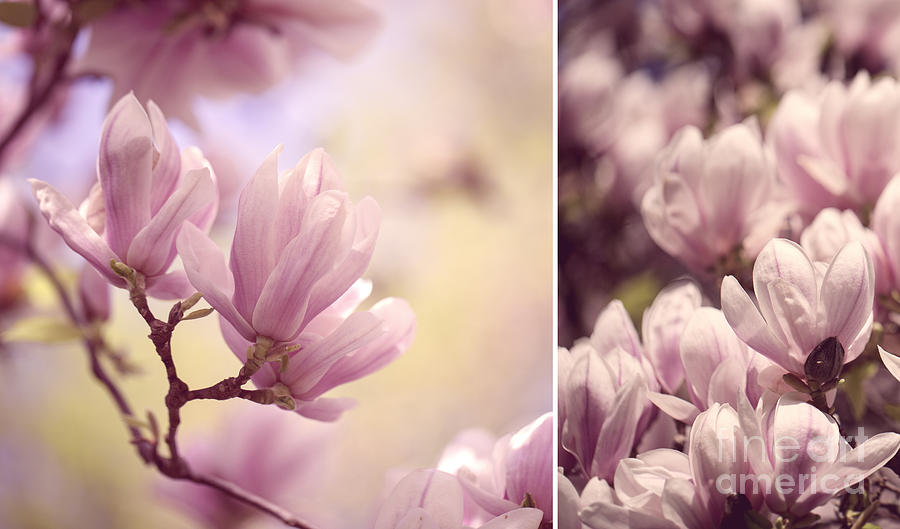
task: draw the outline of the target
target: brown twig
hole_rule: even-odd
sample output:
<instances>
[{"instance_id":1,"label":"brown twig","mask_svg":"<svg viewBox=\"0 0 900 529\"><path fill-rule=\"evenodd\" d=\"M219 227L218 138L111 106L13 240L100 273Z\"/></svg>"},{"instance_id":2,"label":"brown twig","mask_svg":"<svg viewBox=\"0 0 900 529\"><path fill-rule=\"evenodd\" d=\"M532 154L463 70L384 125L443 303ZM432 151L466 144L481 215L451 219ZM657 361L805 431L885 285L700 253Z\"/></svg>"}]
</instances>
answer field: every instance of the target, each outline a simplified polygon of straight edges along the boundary
<instances>
[{"instance_id":1,"label":"brown twig","mask_svg":"<svg viewBox=\"0 0 900 529\"><path fill-rule=\"evenodd\" d=\"M171 338L173 330L183 315L181 302L175 303L165 323L154 317L142 292L136 295L132 290L132 300L141 315L152 329L150 336L165 367L169 381L169 391L166 397L166 403L169 414L169 428L165 438L170 454L166 458L157 451L157 441L145 437L137 426L126 421L127 428L138 454L145 463L153 465L161 473L169 478L188 481L213 488L234 499L278 519L287 526L303 529L314 529L312 525L300 519L285 509L225 480L195 472L190 467L187 461L180 456L177 444L177 430L180 423L180 408L189 401L208 397L204 395L209 388L192 392L178 376L171 352ZM85 332L86 321L56 273L30 242L30 236L25 243L0 233L0 244L19 252L37 266L50 282L68 318L82 332L82 341L88 354L92 374L108 392L122 416L128 418L135 418L127 398L107 372L100 361L100 351L107 347L95 333ZM245 390L233 384L240 379L249 380L249 373L245 377L241 375L224 380L215 386L234 388L220 398L246 398L260 402L259 397L270 390Z\"/></svg>"}]
</instances>

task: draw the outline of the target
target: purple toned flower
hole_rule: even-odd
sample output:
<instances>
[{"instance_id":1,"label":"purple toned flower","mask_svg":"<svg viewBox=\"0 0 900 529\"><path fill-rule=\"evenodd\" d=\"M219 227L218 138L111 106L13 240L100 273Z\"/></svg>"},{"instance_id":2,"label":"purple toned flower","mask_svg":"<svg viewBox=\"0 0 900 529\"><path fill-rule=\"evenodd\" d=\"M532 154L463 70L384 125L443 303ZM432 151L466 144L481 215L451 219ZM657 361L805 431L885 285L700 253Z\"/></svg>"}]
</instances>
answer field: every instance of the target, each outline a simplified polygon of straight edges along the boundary
<instances>
[{"instance_id":1,"label":"purple toned flower","mask_svg":"<svg viewBox=\"0 0 900 529\"><path fill-rule=\"evenodd\" d=\"M406 476L396 485L380 508L373 529L463 529L463 492L456 477L437 470L429 469L415 471ZM540 510L529 508L514 508L481 525L480 529L536 529L541 525L542 515Z\"/></svg>"},{"instance_id":2,"label":"purple toned flower","mask_svg":"<svg viewBox=\"0 0 900 529\"><path fill-rule=\"evenodd\" d=\"M698 287L693 282L683 281L668 286L661 291L644 313L642 319L642 336L644 349L643 353L653 367L660 384L665 391L674 392L681 384L685 377L685 371L682 366L679 344L687 323L701 304L701 294ZM605 332L606 328L599 331Z\"/></svg>"},{"instance_id":3,"label":"purple toned flower","mask_svg":"<svg viewBox=\"0 0 900 529\"><path fill-rule=\"evenodd\" d=\"M628 456L652 417L653 408L647 400L648 381L647 374L640 361L620 347L601 355L592 346L583 343L573 347L571 352L560 348L559 356L572 355L572 367L566 381L559 381L565 395L565 417L560 436L560 445L576 457L583 476L597 476L603 479L611 478L619 460Z\"/></svg>"},{"instance_id":4,"label":"purple toned flower","mask_svg":"<svg viewBox=\"0 0 900 529\"><path fill-rule=\"evenodd\" d=\"M353 205L330 158L320 149L305 155L295 167L279 176L277 166L278 147L263 163L241 194L229 266L219 248L199 230L188 226L177 239L178 250L191 283L220 315L223 333L233 352L243 361L252 361L263 367L252 378L259 388L274 388L290 395L299 414L322 420L334 420L355 403L350 399L319 399L325 391L378 370L408 348L414 335L415 318L406 301L391 298L380 301L371 310L354 312L371 290L371 284L357 281L368 265L378 233L381 211L370 196ZM279 360L288 357L287 367Z\"/></svg>"},{"instance_id":5,"label":"purple toned flower","mask_svg":"<svg viewBox=\"0 0 900 529\"><path fill-rule=\"evenodd\" d=\"M553 487L552 483L553 469L552 457L553 451L553 418L551 412L541 416L516 432L503 437L495 443L489 456L470 462L466 462L454 469L467 496L491 517L498 516L517 508L529 497L533 500L535 507L543 512L543 521L551 521L553 511ZM485 520L484 515L466 519L466 524ZM451 462L444 460L440 466L451 470Z\"/></svg>"},{"instance_id":6,"label":"purple toned flower","mask_svg":"<svg viewBox=\"0 0 900 529\"><path fill-rule=\"evenodd\" d=\"M756 476L768 475L771 486L762 487L767 505L772 512L801 518L839 493L861 481L886 464L900 448L900 435L891 432L879 434L865 440L857 438L858 446L854 449L840 436L838 424L830 417L806 402L808 396L797 393L788 393L778 399L774 406L761 406L757 413L759 425L754 427L749 407L744 409L741 424L746 427L748 436L753 436L756 448L748 454ZM767 449L761 450L763 443Z\"/></svg>"},{"instance_id":7,"label":"purple toned flower","mask_svg":"<svg viewBox=\"0 0 900 529\"><path fill-rule=\"evenodd\" d=\"M217 209L216 189L208 166L197 151L189 149L180 153L166 125L165 118L156 105L150 102L146 113L134 96L129 94L114 106L104 123L97 166L99 181L79 211L61 194L44 181L30 180L42 214L69 246L83 257L111 284L125 289L126 282L109 267L112 260L125 263L145 278L148 295L170 299L187 296L191 291L183 272L166 273L176 254L175 240L185 221L195 229L208 229Z\"/></svg>"},{"instance_id":8,"label":"purple toned flower","mask_svg":"<svg viewBox=\"0 0 900 529\"><path fill-rule=\"evenodd\" d=\"M109 75L115 81L114 98L133 90L141 102L152 98L170 115L197 127L191 107L194 96L221 98L242 92L258 93L268 88L288 75L297 60L319 50L346 60L371 39L378 25L375 12L358 0L323 2L311 0L249 0L238 2L186 2L182 0L167 0L150 4L124 3L90 24L91 36L88 47L75 70Z\"/></svg>"},{"instance_id":9,"label":"purple toned flower","mask_svg":"<svg viewBox=\"0 0 900 529\"><path fill-rule=\"evenodd\" d=\"M709 271L722 258L739 249L746 258L753 258L765 242L779 232L783 218L782 207L772 200L775 181L774 169L766 154L755 122L730 126L704 142L701 132L696 127L687 127L679 132L657 159L653 185L643 197L642 210L645 224L652 238L664 250L696 271Z\"/></svg>"},{"instance_id":10,"label":"purple toned flower","mask_svg":"<svg viewBox=\"0 0 900 529\"><path fill-rule=\"evenodd\" d=\"M805 378L805 365L810 354L829 339L835 338L843 352L843 362L850 362L861 354L869 338L873 321L874 279L873 265L862 244L858 242L847 243L835 256L827 266L823 263L813 264L800 246L786 239L773 239L760 254L753 268L753 288L758 303L757 307L735 278L730 275L723 280L721 294L722 310L738 337L751 347L788 371ZM836 363L841 361L836 357L829 360ZM828 368L839 369L839 364Z\"/></svg>"},{"instance_id":11,"label":"purple toned flower","mask_svg":"<svg viewBox=\"0 0 900 529\"><path fill-rule=\"evenodd\" d=\"M333 444L334 431L323 425L287 416L275 409L244 406L239 411L228 414L217 430L191 440L183 446L182 452L194 471L227 480L254 494L277 504L290 508L310 521L322 522L325 514L317 504L317 497L322 475L327 473L331 464L328 447ZM157 489L166 500L207 527L217 529L245 527L250 519L265 519L266 515L209 487L182 481L175 481L163 478L158 482Z\"/></svg>"},{"instance_id":12,"label":"purple toned flower","mask_svg":"<svg viewBox=\"0 0 900 529\"><path fill-rule=\"evenodd\" d=\"M737 337L720 310L709 307L700 307L691 316L681 336L680 353L685 373L690 402L675 396L658 393L650 393L650 400L667 414L684 423L691 424L699 413L707 409L715 403L727 403L736 409L738 398L747 398L754 407L766 389L783 392L789 389L781 383L783 370L749 347Z\"/></svg>"},{"instance_id":13,"label":"purple toned flower","mask_svg":"<svg viewBox=\"0 0 900 529\"><path fill-rule=\"evenodd\" d=\"M900 94L900 87L895 80L885 77L873 82L865 72L858 75L849 86L836 82L829 83L819 96L815 96L794 90L784 96L768 127L767 138L774 150L779 175L803 217L810 219L825 207L860 210L872 207L889 181L900 169Z\"/></svg>"},{"instance_id":14,"label":"purple toned flower","mask_svg":"<svg viewBox=\"0 0 900 529\"><path fill-rule=\"evenodd\" d=\"M849 210L840 211L835 208L826 208L819 213L810 225L805 228L800 237L802 247L812 261L830 262L840 249L848 243L854 241L861 242L873 262L875 277L875 293L888 295L893 288L893 273L889 264L881 241L890 241L885 236L881 237L868 228L864 227L855 213ZM878 224L881 232L886 233L890 230L891 214L887 211L890 200L885 200L885 204L882 206ZM900 186L894 186L894 193L900 192Z\"/></svg>"},{"instance_id":15,"label":"purple toned flower","mask_svg":"<svg viewBox=\"0 0 900 529\"><path fill-rule=\"evenodd\" d=\"M293 341L277 342L270 351L284 350L289 357L287 368L283 370L281 362L267 362L251 378L258 388L283 388L294 402L294 411L309 418L325 421L336 421L343 412L355 406L355 400L348 398L321 398L323 394L333 388L366 376L384 367L409 348L415 333L415 317L407 302L396 298L384 298L367 311L353 312L371 291L371 282L360 280L339 299L319 313ZM220 325L226 341L239 360L246 361L253 344L238 333L225 317L220 316Z\"/></svg>"}]
</instances>

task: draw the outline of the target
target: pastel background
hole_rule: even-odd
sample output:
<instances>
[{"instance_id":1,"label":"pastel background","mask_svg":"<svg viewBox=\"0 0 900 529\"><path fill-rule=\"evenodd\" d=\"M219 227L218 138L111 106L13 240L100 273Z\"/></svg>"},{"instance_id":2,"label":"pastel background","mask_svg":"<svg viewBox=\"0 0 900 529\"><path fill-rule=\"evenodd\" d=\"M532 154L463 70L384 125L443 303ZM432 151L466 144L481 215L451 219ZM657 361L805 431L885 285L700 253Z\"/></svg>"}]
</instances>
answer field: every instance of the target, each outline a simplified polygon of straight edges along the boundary
<instances>
[{"instance_id":1,"label":"pastel background","mask_svg":"<svg viewBox=\"0 0 900 529\"><path fill-rule=\"evenodd\" d=\"M366 527L392 470L434 466L444 445L462 428L481 427L501 436L551 409L552 369L552 225L552 59L551 2L531 0L512 10L502 1L398 2L383 3L383 28L371 47L348 65L323 58L263 95L200 103L197 111L205 136L175 124L180 145L200 144L225 184L225 209L212 235L224 248L230 243L234 198L262 158L279 143L286 145L279 166L286 169L315 146L324 146L334 159L355 200L369 193L379 201L385 215L369 276L376 283L372 301L388 295L407 298L418 316L417 337L411 350L381 372L336 390L332 395L356 397L360 404L334 425L309 424L310 433L329 435L310 493L287 507L322 513L332 527ZM69 527L189 528L193 522L159 496L159 475L141 465L106 394L88 375L86 356L77 345L10 342L6 334L0 362L0 507L22 528ZM80 198L87 190L110 86L97 80L78 83L61 109L60 122L40 137L26 160L7 176L19 183L35 175ZM144 372L121 382L136 408L164 417L165 378L140 319L118 290L109 338ZM173 349L183 377L195 387L235 374L240 366L220 337L217 318L212 317L179 326ZM183 410L182 445L196 438L221 438L221 422L252 403L193 402ZM52 293L36 274L27 282L27 296L38 308L27 316L52 316ZM12 326L5 333L56 335ZM1 65L7 79L16 77L15 63ZM64 268L77 260L55 263Z\"/></svg>"}]
</instances>

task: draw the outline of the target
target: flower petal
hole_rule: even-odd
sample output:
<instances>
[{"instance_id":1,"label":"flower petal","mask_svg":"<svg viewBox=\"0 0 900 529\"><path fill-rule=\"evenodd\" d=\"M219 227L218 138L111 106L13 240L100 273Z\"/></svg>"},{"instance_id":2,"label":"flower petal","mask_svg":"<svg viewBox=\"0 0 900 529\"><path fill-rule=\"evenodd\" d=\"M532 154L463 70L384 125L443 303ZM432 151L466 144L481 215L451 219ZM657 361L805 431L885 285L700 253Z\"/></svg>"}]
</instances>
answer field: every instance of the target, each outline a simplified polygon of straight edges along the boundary
<instances>
[{"instance_id":1,"label":"flower petal","mask_svg":"<svg viewBox=\"0 0 900 529\"><path fill-rule=\"evenodd\" d=\"M151 220L151 191L153 156L152 131L150 119L132 92L117 102L110 112L103 127L97 164L99 177L104 195L106 211L106 238L113 251L124 257L134 236Z\"/></svg>"},{"instance_id":2,"label":"flower petal","mask_svg":"<svg viewBox=\"0 0 900 529\"><path fill-rule=\"evenodd\" d=\"M541 524L542 517L546 517L548 513L544 513L540 510L532 508L520 508L508 512L493 519L482 525L480 529L537 529ZM551 517L553 513L549 513Z\"/></svg>"},{"instance_id":3,"label":"flower petal","mask_svg":"<svg viewBox=\"0 0 900 529\"><path fill-rule=\"evenodd\" d=\"M345 193L330 191L315 198L306 211L300 232L283 251L260 293L252 314L253 327L260 333L277 341L291 341L302 329L302 325L316 315L309 316L308 306L313 284L323 276L333 264L336 255L340 250L339 240L347 212L347 199Z\"/></svg>"},{"instance_id":4,"label":"flower petal","mask_svg":"<svg viewBox=\"0 0 900 529\"><path fill-rule=\"evenodd\" d=\"M380 508L373 529L395 529L399 521L403 519L408 512L418 508L423 509L436 523L440 529L459 529L463 521L463 498L462 491L456 477L433 469L414 471L405 477L396 485Z\"/></svg>"},{"instance_id":5,"label":"flower petal","mask_svg":"<svg viewBox=\"0 0 900 529\"><path fill-rule=\"evenodd\" d=\"M224 256L217 246L193 224L185 223L176 240L176 245L187 275L191 283L203 296L207 303L232 324L245 339L252 342L256 340L257 334L238 312L231 300L234 289L234 280L224 261Z\"/></svg>"},{"instance_id":6,"label":"flower petal","mask_svg":"<svg viewBox=\"0 0 900 529\"><path fill-rule=\"evenodd\" d=\"M654 392L648 392L648 399L658 408L669 416L685 424L691 424L701 411L693 404L676 396Z\"/></svg>"},{"instance_id":7,"label":"flower petal","mask_svg":"<svg viewBox=\"0 0 900 529\"><path fill-rule=\"evenodd\" d=\"M416 318L407 302L397 298L388 298L378 302L369 312L381 320L382 335L359 349L337 360L317 384L308 392L312 394L320 394L326 390L360 378L376 371L387 365L408 349L412 342L415 331Z\"/></svg>"},{"instance_id":8,"label":"flower petal","mask_svg":"<svg viewBox=\"0 0 900 529\"><path fill-rule=\"evenodd\" d=\"M596 320L591 336L591 343L596 351L603 354L619 346L636 358L643 357L643 349L635 327L622 302L618 300L614 300L605 307Z\"/></svg>"},{"instance_id":9,"label":"flower petal","mask_svg":"<svg viewBox=\"0 0 900 529\"><path fill-rule=\"evenodd\" d=\"M151 206L151 215L155 215L175 189L181 172L181 156L176 143L168 128L164 115L154 101L150 100L147 105L147 109L154 139L156 143L159 155L152 169Z\"/></svg>"},{"instance_id":10,"label":"flower petal","mask_svg":"<svg viewBox=\"0 0 900 529\"><path fill-rule=\"evenodd\" d=\"M553 495L553 436L554 430L552 413L546 413L511 436L510 441L510 449L506 457L506 490L508 499L521 504L527 494L531 496L536 506L546 513L545 520L549 522L552 518Z\"/></svg>"},{"instance_id":11,"label":"flower petal","mask_svg":"<svg viewBox=\"0 0 900 529\"><path fill-rule=\"evenodd\" d=\"M309 419L326 422L333 422L339 419L343 413L355 407L357 403L355 399L349 398L318 398L312 401L301 401L296 403L295 412Z\"/></svg>"},{"instance_id":12,"label":"flower petal","mask_svg":"<svg viewBox=\"0 0 900 529\"><path fill-rule=\"evenodd\" d=\"M165 272L175 255L174 241L184 221L191 215L212 201L216 191L207 168L187 172L177 188L150 221L134 238L128 250L126 263L147 276L154 276Z\"/></svg>"},{"instance_id":13,"label":"flower petal","mask_svg":"<svg viewBox=\"0 0 900 529\"><path fill-rule=\"evenodd\" d=\"M240 195L234 239L232 244L230 265L235 279L234 305L243 317L248 321L252 320L254 310L265 284L277 261L277 249L275 245L275 223L278 201L278 185L277 158L283 147L279 145L274 151L269 154Z\"/></svg>"},{"instance_id":14,"label":"flower petal","mask_svg":"<svg viewBox=\"0 0 900 529\"><path fill-rule=\"evenodd\" d=\"M114 253L103 239L90 227L85 219L81 216L68 199L48 184L38 180L30 179L31 184L41 212L48 222L51 228L62 236L67 245L84 258L108 281L117 287L124 288L125 282L113 272L110 266L111 260L119 260L118 256Z\"/></svg>"},{"instance_id":15,"label":"flower petal","mask_svg":"<svg viewBox=\"0 0 900 529\"><path fill-rule=\"evenodd\" d=\"M195 291L187 277L185 271L177 270L165 274L151 277L147 279L147 294L155 299L168 300L183 299L189 296Z\"/></svg>"},{"instance_id":16,"label":"flower petal","mask_svg":"<svg viewBox=\"0 0 900 529\"><path fill-rule=\"evenodd\" d=\"M844 246L833 259L823 280L821 290L822 328L820 332L822 338L836 336L843 346L848 348L871 320L874 300L874 272L872 262L861 243L851 242ZM861 353L866 340L864 339L860 345L846 352L845 362L851 362Z\"/></svg>"},{"instance_id":17,"label":"flower petal","mask_svg":"<svg viewBox=\"0 0 900 529\"><path fill-rule=\"evenodd\" d=\"M291 389L292 395L303 397L324 375L330 366L342 357L353 352L383 335L380 319L368 312L359 312L351 315L341 326L328 336L315 342L292 357L287 370L281 378Z\"/></svg>"},{"instance_id":18,"label":"flower petal","mask_svg":"<svg viewBox=\"0 0 900 529\"><path fill-rule=\"evenodd\" d=\"M878 351L883 363L890 373L898 380L900 380L900 357L890 353L878 346Z\"/></svg>"},{"instance_id":19,"label":"flower petal","mask_svg":"<svg viewBox=\"0 0 900 529\"><path fill-rule=\"evenodd\" d=\"M742 341L788 370L791 363L787 345L773 333L766 321L751 299L733 276L726 276L723 280L721 290L721 297L722 311L735 333Z\"/></svg>"}]
</instances>

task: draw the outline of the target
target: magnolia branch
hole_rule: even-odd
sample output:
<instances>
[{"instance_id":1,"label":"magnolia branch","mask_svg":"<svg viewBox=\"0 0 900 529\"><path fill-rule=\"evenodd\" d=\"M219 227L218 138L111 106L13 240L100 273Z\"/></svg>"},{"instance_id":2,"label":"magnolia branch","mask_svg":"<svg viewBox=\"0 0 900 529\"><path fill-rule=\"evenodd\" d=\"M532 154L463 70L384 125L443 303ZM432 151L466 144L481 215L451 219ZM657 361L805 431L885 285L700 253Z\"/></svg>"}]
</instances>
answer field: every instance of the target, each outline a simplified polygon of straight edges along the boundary
<instances>
[{"instance_id":1,"label":"magnolia branch","mask_svg":"<svg viewBox=\"0 0 900 529\"><path fill-rule=\"evenodd\" d=\"M192 390L179 378L171 351L171 336L177 324L186 319L194 319L183 313L201 298L195 295L185 302L177 302L170 311L166 322L156 319L149 307L142 286L142 281L136 273L130 289L132 302L151 329L150 338L166 370L169 386L165 401L168 411L169 427L164 440L170 452L167 458L158 452L158 438L151 439L143 435L128 400L101 363L101 352L109 349L99 334L88 330L88 325L57 274L29 241L22 242L0 234L0 244L21 253L39 268L50 283L61 303L66 315L81 333L83 344L88 354L91 372L106 390L125 419L132 443L143 461L156 467L159 472L172 479L189 481L215 489L232 498L278 519L288 526L303 529L315 529L285 509L230 482L193 471L179 452L177 442L177 430L180 424L180 409L190 400L242 398L265 404L278 401L272 390L248 390L241 388L255 371L244 366L237 377L231 377L207 388ZM249 366L262 365L257 362L248 362ZM151 417L151 424L155 431L155 419ZM194 311L206 315L209 310Z\"/></svg>"}]
</instances>

